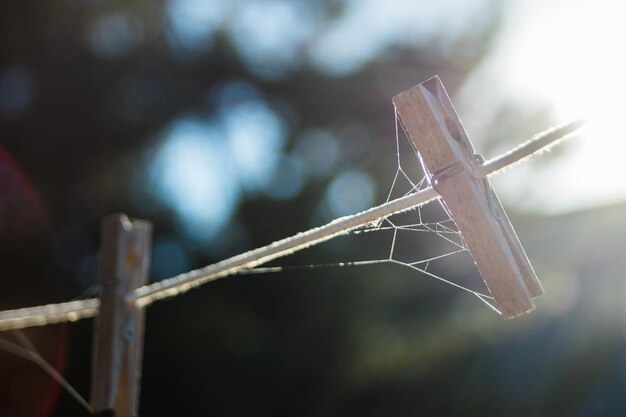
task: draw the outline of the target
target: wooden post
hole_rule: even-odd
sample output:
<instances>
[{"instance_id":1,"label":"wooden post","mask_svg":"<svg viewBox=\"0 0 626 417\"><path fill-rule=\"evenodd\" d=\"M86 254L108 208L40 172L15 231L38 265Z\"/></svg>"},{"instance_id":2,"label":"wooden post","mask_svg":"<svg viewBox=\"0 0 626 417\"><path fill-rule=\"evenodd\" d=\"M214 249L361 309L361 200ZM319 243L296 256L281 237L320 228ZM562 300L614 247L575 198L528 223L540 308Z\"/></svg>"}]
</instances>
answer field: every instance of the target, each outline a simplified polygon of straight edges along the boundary
<instances>
[{"instance_id":1,"label":"wooden post","mask_svg":"<svg viewBox=\"0 0 626 417\"><path fill-rule=\"evenodd\" d=\"M146 283L149 266L152 228L151 223L143 220L129 220L127 216L122 214L115 214L103 218L101 233L100 274L100 310L95 323L93 344L91 401L95 414L112 415L116 417L136 417L138 412L144 329L144 310L135 306L132 296L133 291Z\"/></svg>"},{"instance_id":2,"label":"wooden post","mask_svg":"<svg viewBox=\"0 0 626 417\"><path fill-rule=\"evenodd\" d=\"M475 152L458 116L439 78L436 76L396 96L393 100L397 112L410 139L419 153L425 170L433 186L441 196L444 206L456 224L498 308L506 319L535 309L531 297L542 295L543 290L525 253L500 203L487 178L477 179L472 172L484 162Z\"/></svg>"}]
</instances>

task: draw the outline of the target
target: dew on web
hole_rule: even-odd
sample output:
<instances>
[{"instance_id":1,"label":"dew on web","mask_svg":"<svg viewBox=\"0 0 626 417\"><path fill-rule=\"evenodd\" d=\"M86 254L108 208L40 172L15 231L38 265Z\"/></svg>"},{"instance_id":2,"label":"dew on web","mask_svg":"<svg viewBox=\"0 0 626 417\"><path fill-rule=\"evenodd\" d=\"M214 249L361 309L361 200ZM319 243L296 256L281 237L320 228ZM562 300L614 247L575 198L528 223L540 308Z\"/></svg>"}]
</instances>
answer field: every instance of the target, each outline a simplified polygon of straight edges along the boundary
<instances>
[{"instance_id":1,"label":"dew on web","mask_svg":"<svg viewBox=\"0 0 626 417\"><path fill-rule=\"evenodd\" d=\"M436 204L430 204L383 218L362 228L354 230L346 234L354 239L376 239L380 244L376 245L351 241L351 249L356 259L314 264L255 268L239 272L239 274L250 274L276 272L300 269L338 268L382 264L395 265L416 272L417 276L433 279L473 295L496 311L491 302L493 298L489 294L456 226L439 200ZM418 192L430 186L418 155L408 137L400 132L400 124L396 114L396 157L397 167L385 202ZM377 247L377 253L371 254L371 247ZM456 278L447 279L448 275Z\"/></svg>"},{"instance_id":2,"label":"dew on web","mask_svg":"<svg viewBox=\"0 0 626 417\"><path fill-rule=\"evenodd\" d=\"M90 414L94 414L94 410L89 403L67 379L44 358L24 331L18 329L11 331L17 342L10 341L4 338L0 338L0 350L6 351L33 363L52 378Z\"/></svg>"}]
</instances>

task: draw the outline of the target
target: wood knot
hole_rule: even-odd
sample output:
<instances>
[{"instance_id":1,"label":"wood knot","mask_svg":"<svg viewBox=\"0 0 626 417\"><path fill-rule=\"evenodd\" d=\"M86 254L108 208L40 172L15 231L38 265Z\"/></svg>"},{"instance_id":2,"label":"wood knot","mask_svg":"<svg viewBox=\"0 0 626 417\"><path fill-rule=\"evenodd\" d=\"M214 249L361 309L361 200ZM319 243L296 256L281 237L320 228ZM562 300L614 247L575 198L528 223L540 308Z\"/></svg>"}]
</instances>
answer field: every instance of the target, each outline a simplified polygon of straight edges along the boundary
<instances>
[{"instance_id":1,"label":"wood knot","mask_svg":"<svg viewBox=\"0 0 626 417\"><path fill-rule=\"evenodd\" d=\"M127 253L125 258L126 264L129 269L135 269L139 267L141 262L141 258L135 249L130 249Z\"/></svg>"}]
</instances>

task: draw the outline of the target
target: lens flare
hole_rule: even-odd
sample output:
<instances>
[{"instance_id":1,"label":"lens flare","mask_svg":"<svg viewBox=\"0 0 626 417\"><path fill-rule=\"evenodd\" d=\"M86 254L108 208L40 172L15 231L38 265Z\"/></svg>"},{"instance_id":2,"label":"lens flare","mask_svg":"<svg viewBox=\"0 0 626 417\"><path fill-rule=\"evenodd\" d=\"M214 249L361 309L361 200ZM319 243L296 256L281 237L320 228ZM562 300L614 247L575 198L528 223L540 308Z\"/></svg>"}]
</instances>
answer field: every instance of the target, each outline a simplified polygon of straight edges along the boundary
<instances>
[{"instance_id":1,"label":"lens flare","mask_svg":"<svg viewBox=\"0 0 626 417\"><path fill-rule=\"evenodd\" d=\"M626 60L622 44L626 31L623 18L626 14L626 3L608 0L593 2L576 1L517 2L509 9L509 18L505 24L492 52L470 78L462 93L467 112L461 112L466 120L498 120L498 110L513 102L526 108L545 109L544 116L557 124L579 118L587 119L587 125L579 138L569 142L562 155L552 160L543 159L531 168L525 167L510 175L496 179L506 200L526 209L556 213L615 203L626 199L626 184L622 167L626 143L622 138L621 124L623 101L626 91ZM485 136L490 126L483 126ZM494 101L487 104L485 95Z\"/></svg>"}]
</instances>

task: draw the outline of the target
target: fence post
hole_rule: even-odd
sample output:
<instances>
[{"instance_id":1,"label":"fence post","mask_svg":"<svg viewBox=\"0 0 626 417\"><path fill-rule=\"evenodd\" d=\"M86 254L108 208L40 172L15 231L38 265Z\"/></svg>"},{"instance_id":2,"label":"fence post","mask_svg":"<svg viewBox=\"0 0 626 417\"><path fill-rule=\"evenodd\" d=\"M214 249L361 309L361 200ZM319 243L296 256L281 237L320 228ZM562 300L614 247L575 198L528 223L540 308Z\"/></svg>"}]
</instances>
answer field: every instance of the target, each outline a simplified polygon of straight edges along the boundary
<instances>
[{"instance_id":1,"label":"fence post","mask_svg":"<svg viewBox=\"0 0 626 417\"><path fill-rule=\"evenodd\" d=\"M144 310L137 307L130 297L134 289L146 284L149 269L152 226L150 222L142 220L129 220L125 214L114 214L104 218L101 227L100 267L99 278L101 304L99 314L95 321L92 360L91 404L96 415L112 415L116 417L136 417L138 412L144 329Z\"/></svg>"}]
</instances>

